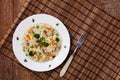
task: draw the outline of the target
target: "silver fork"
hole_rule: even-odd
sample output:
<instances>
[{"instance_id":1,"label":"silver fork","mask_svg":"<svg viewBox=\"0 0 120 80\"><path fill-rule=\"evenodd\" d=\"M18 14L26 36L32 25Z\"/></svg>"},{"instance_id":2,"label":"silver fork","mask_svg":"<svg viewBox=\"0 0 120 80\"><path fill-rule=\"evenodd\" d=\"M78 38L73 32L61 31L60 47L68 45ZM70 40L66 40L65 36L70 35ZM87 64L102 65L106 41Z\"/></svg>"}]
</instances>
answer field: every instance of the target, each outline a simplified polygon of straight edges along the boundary
<instances>
[{"instance_id":1,"label":"silver fork","mask_svg":"<svg viewBox=\"0 0 120 80\"><path fill-rule=\"evenodd\" d=\"M74 55L79 47L81 47L81 46L87 37L87 33L85 31L81 36L79 40L77 42L76 47L74 51L71 56L70 56L68 60L63 67L60 73L60 77L64 76L64 75L68 68L74 56Z\"/></svg>"}]
</instances>

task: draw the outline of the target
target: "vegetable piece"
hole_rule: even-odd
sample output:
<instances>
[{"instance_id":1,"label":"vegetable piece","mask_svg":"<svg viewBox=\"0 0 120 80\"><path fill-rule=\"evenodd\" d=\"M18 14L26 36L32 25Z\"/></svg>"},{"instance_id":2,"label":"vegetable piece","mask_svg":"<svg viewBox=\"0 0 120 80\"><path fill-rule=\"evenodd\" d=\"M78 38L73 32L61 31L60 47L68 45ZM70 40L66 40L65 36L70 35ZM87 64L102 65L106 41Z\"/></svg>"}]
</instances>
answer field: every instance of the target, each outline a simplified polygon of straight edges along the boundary
<instances>
[{"instance_id":1,"label":"vegetable piece","mask_svg":"<svg viewBox=\"0 0 120 80\"><path fill-rule=\"evenodd\" d=\"M43 57L41 55L37 54L37 59L39 60Z\"/></svg>"},{"instance_id":2,"label":"vegetable piece","mask_svg":"<svg viewBox=\"0 0 120 80\"><path fill-rule=\"evenodd\" d=\"M35 49L36 48L31 48L31 51L34 51Z\"/></svg>"},{"instance_id":3,"label":"vegetable piece","mask_svg":"<svg viewBox=\"0 0 120 80\"><path fill-rule=\"evenodd\" d=\"M55 58L57 56L52 56L52 58Z\"/></svg>"},{"instance_id":4,"label":"vegetable piece","mask_svg":"<svg viewBox=\"0 0 120 80\"><path fill-rule=\"evenodd\" d=\"M60 24L58 23L55 25L58 26Z\"/></svg>"},{"instance_id":5,"label":"vegetable piece","mask_svg":"<svg viewBox=\"0 0 120 80\"><path fill-rule=\"evenodd\" d=\"M31 40L34 40L34 38L35 37L31 36Z\"/></svg>"},{"instance_id":6,"label":"vegetable piece","mask_svg":"<svg viewBox=\"0 0 120 80\"><path fill-rule=\"evenodd\" d=\"M52 28L48 26L43 27L48 30L51 30Z\"/></svg>"},{"instance_id":7,"label":"vegetable piece","mask_svg":"<svg viewBox=\"0 0 120 80\"><path fill-rule=\"evenodd\" d=\"M51 65L48 66L51 67Z\"/></svg>"},{"instance_id":8,"label":"vegetable piece","mask_svg":"<svg viewBox=\"0 0 120 80\"><path fill-rule=\"evenodd\" d=\"M41 41L38 42L40 47L44 46L43 45Z\"/></svg>"},{"instance_id":9,"label":"vegetable piece","mask_svg":"<svg viewBox=\"0 0 120 80\"><path fill-rule=\"evenodd\" d=\"M26 37L29 41L31 39L29 34L27 34Z\"/></svg>"},{"instance_id":10,"label":"vegetable piece","mask_svg":"<svg viewBox=\"0 0 120 80\"><path fill-rule=\"evenodd\" d=\"M28 56L27 52L26 55L27 56Z\"/></svg>"},{"instance_id":11,"label":"vegetable piece","mask_svg":"<svg viewBox=\"0 0 120 80\"><path fill-rule=\"evenodd\" d=\"M31 50L29 53L29 56L34 56L33 52Z\"/></svg>"},{"instance_id":12,"label":"vegetable piece","mask_svg":"<svg viewBox=\"0 0 120 80\"><path fill-rule=\"evenodd\" d=\"M58 42L59 42L59 38L54 39Z\"/></svg>"},{"instance_id":13,"label":"vegetable piece","mask_svg":"<svg viewBox=\"0 0 120 80\"><path fill-rule=\"evenodd\" d=\"M39 60L43 57L39 55L38 57L37 55L38 60Z\"/></svg>"},{"instance_id":14,"label":"vegetable piece","mask_svg":"<svg viewBox=\"0 0 120 80\"><path fill-rule=\"evenodd\" d=\"M57 38L58 37L58 33L56 33Z\"/></svg>"},{"instance_id":15,"label":"vegetable piece","mask_svg":"<svg viewBox=\"0 0 120 80\"><path fill-rule=\"evenodd\" d=\"M25 48L23 48L24 53L25 52Z\"/></svg>"},{"instance_id":16,"label":"vegetable piece","mask_svg":"<svg viewBox=\"0 0 120 80\"><path fill-rule=\"evenodd\" d=\"M50 41L46 40L47 43Z\"/></svg>"},{"instance_id":17,"label":"vegetable piece","mask_svg":"<svg viewBox=\"0 0 120 80\"><path fill-rule=\"evenodd\" d=\"M63 47L66 48L66 46Z\"/></svg>"},{"instance_id":18,"label":"vegetable piece","mask_svg":"<svg viewBox=\"0 0 120 80\"><path fill-rule=\"evenodd\" d=\"M33 44L31 47L30 45L30 48L34 48Z\"/></svg>"},{"instance_id":19,"label":"vegetable piece","mask_svg":"<svg viewBox=\"0 0 120 80\"><path fill-rule=\"evenodd\" d=\"M42 45L45 47L48 47L49 45L49 43L43 42L42 41Z\"/></svg>"},{"instance_id":20,"label":"vegetable piece","mask_svg":"<svg viewBox=\"0 0 120 80\"><path fill-rule=\"evenodd\" d=\"M24 62L28 62L27 59L24 59Z\"/></svg>"},{"instance_id":21,"label":"vegetable piece","mask_svg":"<svg viewBox=\"0 0 120 80\"><path fill-rule=\"evenodd\" d=\"M31 29L28 29L28 33L32 32L31 31Z\"/></svg>"},{"instance_id":22,"label":"vegetable piece","mask_svg":"<svg viewBox=\"0 0 120 80\"><path fill-rule=\"evenodd\" d=\"M17 40L19 40L19 37L16 37Z\"/></svg>"},{"instance_id":23,"label":"vegetable piece","mask_svg":"<svg viewBox=\"0 0 120 80\"><path fill-rule=\"evenodd\" d=\"M42 42L46 41L45 40L45 37L41 37L40 40Z\"/></svg>"},{"instance_id":24,"label":"vegetable piece","mask_svg":"<svg viewBox=\"0 0 120 80\"><path fill-rule=\"evenodd\" d=\"M37 30L39 27L39 25L36 25Z\"/></svg>"},{"instance_id":25,"label":"vegetable piece","mask_svg":"<svg viewBox=\"0 0 120 80\"><path fill-rule=\"evenodd\" d=\"M34 18L33 20L32 18L32 22L35 22Z\"/></svg>"},{"instance_id":26,"label":"vegetable piece","mask_svg":"<svg viewBox=\"0 0 120 80\"><path fill-rule=\"evenodd\" d=\"M56 55L52 53L48 53L50 54L47 54L47 56L51 56L52 57Z\"/></svg>"},{"instance_id":27,"label":"vegetable piece","mask_svg":"<svg viewBox=\"0 0 120 80\"><path fill-rule=\"evenodd\" d=\"M50 44L54 45L54 40L52 38L50 41Z\"/></svg>"},{"instance_id":28,"label":"vegetable piece","mask_svg":"<svg viewBox=\"0 0 120 80\"><path fill-rule=\"evenodd\" d=\"M40 55L42 55L42 53L40 52L37 53Z\"/></svg>"},{"instance_id":29,"label":"vegetable piece","mask_svg":"<svg viewBox=\"0 0 120 80\"><path fill-rule=\"evenodd\" d=\"M53 48L55 48L55 46L53 45L50 46Z\"/></svg>"},{"instance_id":30,"label":"vegetable piece","mask_svg":"<svg viewBox=\"0 0 120 80\"><path fill-rule=\"evenodd\" d=\"M34 36L35 38L39 38L40 36L40 35L35 33Z\"/></svg>"}]
</instances>

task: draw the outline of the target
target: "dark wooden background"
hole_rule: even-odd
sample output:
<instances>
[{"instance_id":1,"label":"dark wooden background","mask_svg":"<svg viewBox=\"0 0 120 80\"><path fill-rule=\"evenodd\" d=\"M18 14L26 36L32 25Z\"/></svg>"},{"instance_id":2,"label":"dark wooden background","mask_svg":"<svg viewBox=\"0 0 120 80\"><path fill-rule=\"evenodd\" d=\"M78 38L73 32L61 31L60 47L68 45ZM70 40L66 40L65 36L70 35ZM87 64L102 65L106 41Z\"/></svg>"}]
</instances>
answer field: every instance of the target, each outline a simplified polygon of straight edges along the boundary
<instances>
[{"instance_id":1,"label":"dark wooden background","mask_svg":"<svg viewBox=\"0 0 120 80\"><path fill-rule=\"evenodd\" d=\"M10 24L12 23L16 16L22 6L22 4L23 4L25 0L0 0L0 26L1 24L0 29L1 29L0 32L0 41L2 37L5 33Z\"/></svg>"},{"instance_id":2,"label":"dark wooden background","mask_svg":"<svg viewBox=\"0 0 120 80\"><path fill-rule=\"evenodd\" d=\"M0 33L0 40L1 40L3 36L6 32L10 24L12 23L23 4L25 0L0 0L0 30L1 28ZM10 59L3 57L5 56L0 56L0 73L3 75L0 75L0 79L5 80L11 80L9 79L18 80L35 80L35 79L37 80L37 76L34 76L33 78L31 71L30 73L26 72L23 69L23 68L17 66L17 64L13 64L15 63L9 60ZM108 13L113 16L117 19L120 20L120 0L91 0L93 3L103 9ZM21 74L20 73L23 73L23 70L24 72L24 74ZM16 69L18 70L13 70ZM13 73L12 75L10 74ZM20 74L21 75L17 75L19 74ZM83 1L85 0L81 0ZM17 68L14 68L15 67Z\"/></svg>"},{"instance_id":3,"label":"dark wooden background","mask_svg":"<svg viewBox=\"0 0 120 80\"><path fill-rule=\"evenodd\" d=\"M0 39L1 41L2 37L5 33L10 24L12 23L16 16L22 6L22 4L23 4L25 0L0 0L0 30L1 28L0 33ZM91 1L101 8L103 9L108 13L116 18L120 20L120 0L91 0Z\"/></svg>"}]
</instances>

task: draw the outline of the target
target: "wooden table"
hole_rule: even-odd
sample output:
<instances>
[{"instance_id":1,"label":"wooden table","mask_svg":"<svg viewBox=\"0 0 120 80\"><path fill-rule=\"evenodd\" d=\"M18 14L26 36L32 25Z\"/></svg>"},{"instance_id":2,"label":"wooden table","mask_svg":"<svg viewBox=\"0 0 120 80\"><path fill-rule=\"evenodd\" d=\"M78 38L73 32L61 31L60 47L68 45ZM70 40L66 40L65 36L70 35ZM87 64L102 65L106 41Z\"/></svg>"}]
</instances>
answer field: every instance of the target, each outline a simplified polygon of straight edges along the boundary
<instances>
[{"instance_id":1,"label":"wooden table","mask_svg":"<svg viewBox=\"0 0 120 80\"><path fill-rule=\"evenodd\" d=\"M6 56L0 55L0 80L37 80L40 79L36 76L33 76L33 73L26 71L24 71L25 69L19 66L15 63L13 62L8 58ZM16 16L22 6L22 5L25 0L1 0L0 3L0 30L1 28L0 35L1 33L0 37L0 41L1 40L3 36L6 32L6 31L11 23L12 23ZM114 17L119 20L120 20L120 1L118 0L92 0L93 3L101 8ZM85 1L83 0L82 0L83 2Z\"/></svg>"},{"instance_id":2,"label":"wooden table","mask_svg":"<svg viewBox=\"0 0 120 80\"><path fill-rule=\"evenodd\" d=\"M5 33L7 29L8 26L12 23L16 16L22 6L22 4L23 4L25 0L1 0L0 5L0 23L1 27L0 25L1 31L0 32L1 36L0 34L0 39L2 39L2 37ZM120 1L118 0L92 0L92 2L93 2L97 5L103 9L108 13L116 18L120 20ZM6 6L7 5L9 6Z\"/></svg>"}]
</instances>

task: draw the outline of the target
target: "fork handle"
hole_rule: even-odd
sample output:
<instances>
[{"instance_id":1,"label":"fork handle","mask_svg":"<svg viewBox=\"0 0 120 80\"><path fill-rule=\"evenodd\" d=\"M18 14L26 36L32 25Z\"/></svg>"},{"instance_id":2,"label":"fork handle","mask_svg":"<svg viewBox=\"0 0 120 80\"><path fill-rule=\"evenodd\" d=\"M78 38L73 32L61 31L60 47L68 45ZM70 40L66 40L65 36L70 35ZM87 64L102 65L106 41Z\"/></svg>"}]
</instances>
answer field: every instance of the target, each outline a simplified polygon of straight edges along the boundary
<instances>
[{"instance_id":1,"label":"fork handle","mask_svg":"<svg viewBox=\"0 0 120 80\"><path fill-rule=\"evenodd\" d=\"M60 77L62 77L64 75L68 68L74 56L73 53L69 58L68 60L65 64L60 73Z\"/></svg>"}]
</instances>

